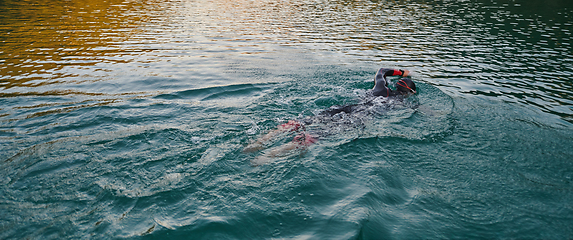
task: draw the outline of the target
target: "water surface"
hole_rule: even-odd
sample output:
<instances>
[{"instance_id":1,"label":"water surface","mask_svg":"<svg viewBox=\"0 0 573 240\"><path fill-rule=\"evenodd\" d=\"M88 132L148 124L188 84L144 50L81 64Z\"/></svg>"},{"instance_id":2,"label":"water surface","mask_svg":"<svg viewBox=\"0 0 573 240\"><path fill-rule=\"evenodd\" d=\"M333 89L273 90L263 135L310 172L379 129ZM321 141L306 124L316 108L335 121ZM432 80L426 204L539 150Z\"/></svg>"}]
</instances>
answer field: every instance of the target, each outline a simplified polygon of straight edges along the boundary
<instances>
[{"instance_id":1,"label":"water surface","mask_svg":"<svg viewBox=\"0 0 573 240\"><path fill-rule=\"evenodd\" d=\"M63 239L91 238L298 239L433 239L456 238L568 239L573 237L573 149L573 98L572 5L566 1L409 1L151 1L6 1L0 4L0 238ZM242 153L248 143L288 120L311 117L333 105L355 104L365 98L379 67L411 69L419 94L404 100L378 100L379 114L348 117L349 126L326 126L332 134L304 150L291 152L255 168L250 161L268 152ZM295 132L282 135L270 148L290 142Z\"/></svg>"}]
</instances>

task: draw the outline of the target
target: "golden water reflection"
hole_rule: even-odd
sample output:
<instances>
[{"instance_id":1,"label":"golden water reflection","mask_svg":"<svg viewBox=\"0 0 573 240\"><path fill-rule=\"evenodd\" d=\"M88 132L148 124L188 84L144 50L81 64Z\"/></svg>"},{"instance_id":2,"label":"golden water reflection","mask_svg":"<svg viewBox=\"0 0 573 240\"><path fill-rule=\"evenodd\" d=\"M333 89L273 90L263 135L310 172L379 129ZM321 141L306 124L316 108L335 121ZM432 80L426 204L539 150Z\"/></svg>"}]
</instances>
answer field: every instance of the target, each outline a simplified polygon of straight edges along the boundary
<instances>
[{"instance_id":1,"label":"golden water reflection","mask_svg":"<svg viewBox=\"0 0 573 240\"><path fill-rule=\"evenodd\" d=\"M135 92L172 91L242 83L246 81L269 81L267 75L259 77L260 72L278 72L290 65L295 72L312 63L300 60L299 52L324 54L325 58L341 62L402 66L414 69L419 75L436 85L455 93L505 97L539 107L545 111L571 118L572 86L567 77L571 75L571 10L567 10L565 1L553 0L545 4L516 1L512 3L498 3L485 0L457 2L411 1L398 8L388 8L386 1L333 0L329 1L285 0L274 1L224 0L169 1L149 0L97 0L88 2L76 0L41 1L37 0L0 0L0 89L5 91L0 97L12 97L47 94L54 91L71 91L79 95L85 92L112 94ZM90 87L80 84L98 82ZM540 72L549 77L538 78ZM247 77L237 78L242 72Z\"/></svg>"},{"instance_id":2,"label":"golden water reflection","mask_svg":"<svg viewBox=\"0 0 573 240\"><path fill-rule=\"evenodd\" d=\"M363 4L353 1L336 1L332 4L311 4L306 1L194 1L173 1L165 2L153 0L138 1L124 0L97 0L88 2L75 0L44 1L34 0L25 1L8 0L0 2L0 89L26 88L86 81L98 81L113 72L122 72L121 67L110 67L116 63L144 62L150 59L140 56L144 52L154 52L154 60L175 57L191 58L208 57L224 52L250 55L265 52L280 45L313 45L320 49L325 47L339 50L345 53L349 50L379 50L389 48L396 42L391 39L374 39L370 37L373 27L388 31L407 19L388 18L383 21L372 21L372 13L378 11L379 4ZM341 22L341 15L351 17ZM171 5L175 5L175 11L170 12ZM404 25L415 25L411 18L409 23ZM163 40L170 41L166 44L161 44ZM183 69L177 74L185 74ZM212 69L199 69L204 72ZM154 72L146 75L158 74Z\"/></svg>"},{"instance_id":3,"label":"golden water reflection","mask_svg":"<svg viewBox=\"0 0 573 240\"><path fill-rule=\"evenodd\" d=\"M74 71L63 71L66 66L82 67L95 65L104 62L125 62L125 59L109 57L125 53L118 44L127 39L132 32L138 31L137 27L141 22L146 21L145 15L129 13L136 9L153 7L145 1L102 0L82 1L50 1L30 0L26 1L6 0L0 3L0 87L7 89L18 87L35 87L49 84L62 83L64 77L78 76Z\"/></svg>"}]
</instances>

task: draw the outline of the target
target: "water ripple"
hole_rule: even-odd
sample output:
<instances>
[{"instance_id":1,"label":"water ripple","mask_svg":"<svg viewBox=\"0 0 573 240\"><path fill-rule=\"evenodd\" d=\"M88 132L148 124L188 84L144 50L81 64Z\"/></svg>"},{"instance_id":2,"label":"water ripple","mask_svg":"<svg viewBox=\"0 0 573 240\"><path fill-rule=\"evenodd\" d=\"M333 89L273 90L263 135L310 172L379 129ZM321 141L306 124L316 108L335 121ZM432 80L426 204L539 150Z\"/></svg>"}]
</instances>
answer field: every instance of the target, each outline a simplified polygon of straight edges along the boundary
<instances>
[{"instance_id":1,"label":"water ripple","mask_svg":"<svg viewBox=\"0 0 573 240\"><path fill-rule=\"evenodd\" d=\"M572 8L567 1L418 0L407 2L334 0L330 1L290 0L231 1L221 0L158 0L27 1L3 0L0 9L0 238L167 238L239 239L300 238L366 239L489 238L563 239L571 236L571 124L573 120L573 54L571 50ZM331 134L304 151L294 152L255 169L248 164L257 156L240 152L253 139L291 119L311 117L333 105L354 104L364 99L372 85L373 74L380 66L411 69L420 93L404 101L380 100L371 110L385 110L373 115L344 116L323 126ZM274 147L292 140L293 132L279 138Z\"/></svg>"}]
</instances>

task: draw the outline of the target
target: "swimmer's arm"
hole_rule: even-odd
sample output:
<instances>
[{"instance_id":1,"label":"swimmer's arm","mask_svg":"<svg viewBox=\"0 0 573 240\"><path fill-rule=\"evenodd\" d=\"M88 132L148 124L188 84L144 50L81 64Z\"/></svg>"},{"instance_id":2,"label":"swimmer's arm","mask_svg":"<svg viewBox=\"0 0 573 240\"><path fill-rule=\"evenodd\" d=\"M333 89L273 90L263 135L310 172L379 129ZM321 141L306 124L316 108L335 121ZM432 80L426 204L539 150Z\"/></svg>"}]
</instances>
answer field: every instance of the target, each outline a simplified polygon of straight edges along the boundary
<instances>
[{"instance_id":1,"label":"swimmer's arm","mask_svg":"<svg viewBox=\"0 0 573 240\"><path fill-rule=\"evenodd\" d=\"M410 70L402 69L395 69L381 68L377 73L377 77L378 75L383 76L396 76L398 75L404 77L408 76L410 72L408 71Z\"/></svg>"},{"instance_id":2,"label":"swimmer's arm","mask_svg":"<svg viewBox=\"0 0 573 240\"><path fill-rule=\"evenodd\" d=\"M393 69L381 68L377 73L375 79L376 83L377 82L382 79L384 80L386 87L388 84L388 83L385 77L388 76L400 76L405 77L409 75L410 74L409 70L397 69Z\"/></svg>"},{"instance_id":3,"label":"swimmer's arm","mask_svg":"<svg viewBox=\"0 0 573 240\"><path fill-rule=\"evenodd\" d=\"M409 71L404 69L392 69L388 71L387 72L386 76L398 76L405 77L409 75Z\"/></svg>"}]
</instances>

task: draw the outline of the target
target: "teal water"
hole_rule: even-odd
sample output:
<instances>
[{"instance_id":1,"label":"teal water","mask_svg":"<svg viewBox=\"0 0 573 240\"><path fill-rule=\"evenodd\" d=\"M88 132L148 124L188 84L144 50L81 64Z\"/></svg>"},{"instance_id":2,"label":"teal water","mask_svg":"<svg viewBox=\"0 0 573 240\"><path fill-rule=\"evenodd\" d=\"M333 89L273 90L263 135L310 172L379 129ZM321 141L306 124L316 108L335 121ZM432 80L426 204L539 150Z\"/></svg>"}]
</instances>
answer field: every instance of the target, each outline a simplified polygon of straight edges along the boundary
<instances>
[{"instance_id":1,"label":"teal water","mask_svg":"<svg viewBox=\"0 0 573 240\"><path fill-rule=\"evenodd\" d=\"M172 239L573 239L573 97L572 4L567 1L409 1L211 1L118 1L20 1L0 0L0 239L114 239L119 238ZM304 151L292 151L254 168L251 161L292 140L294 133L284 134L262 152L242 153L244 146L288 120L313 116L329 106L359 103L373 85L374 73L381 67L411 69L419 93L404 100L377 100L380 114L348 117L350 124L322 126L332 133Z\"/></svg>"}]
</instances>

